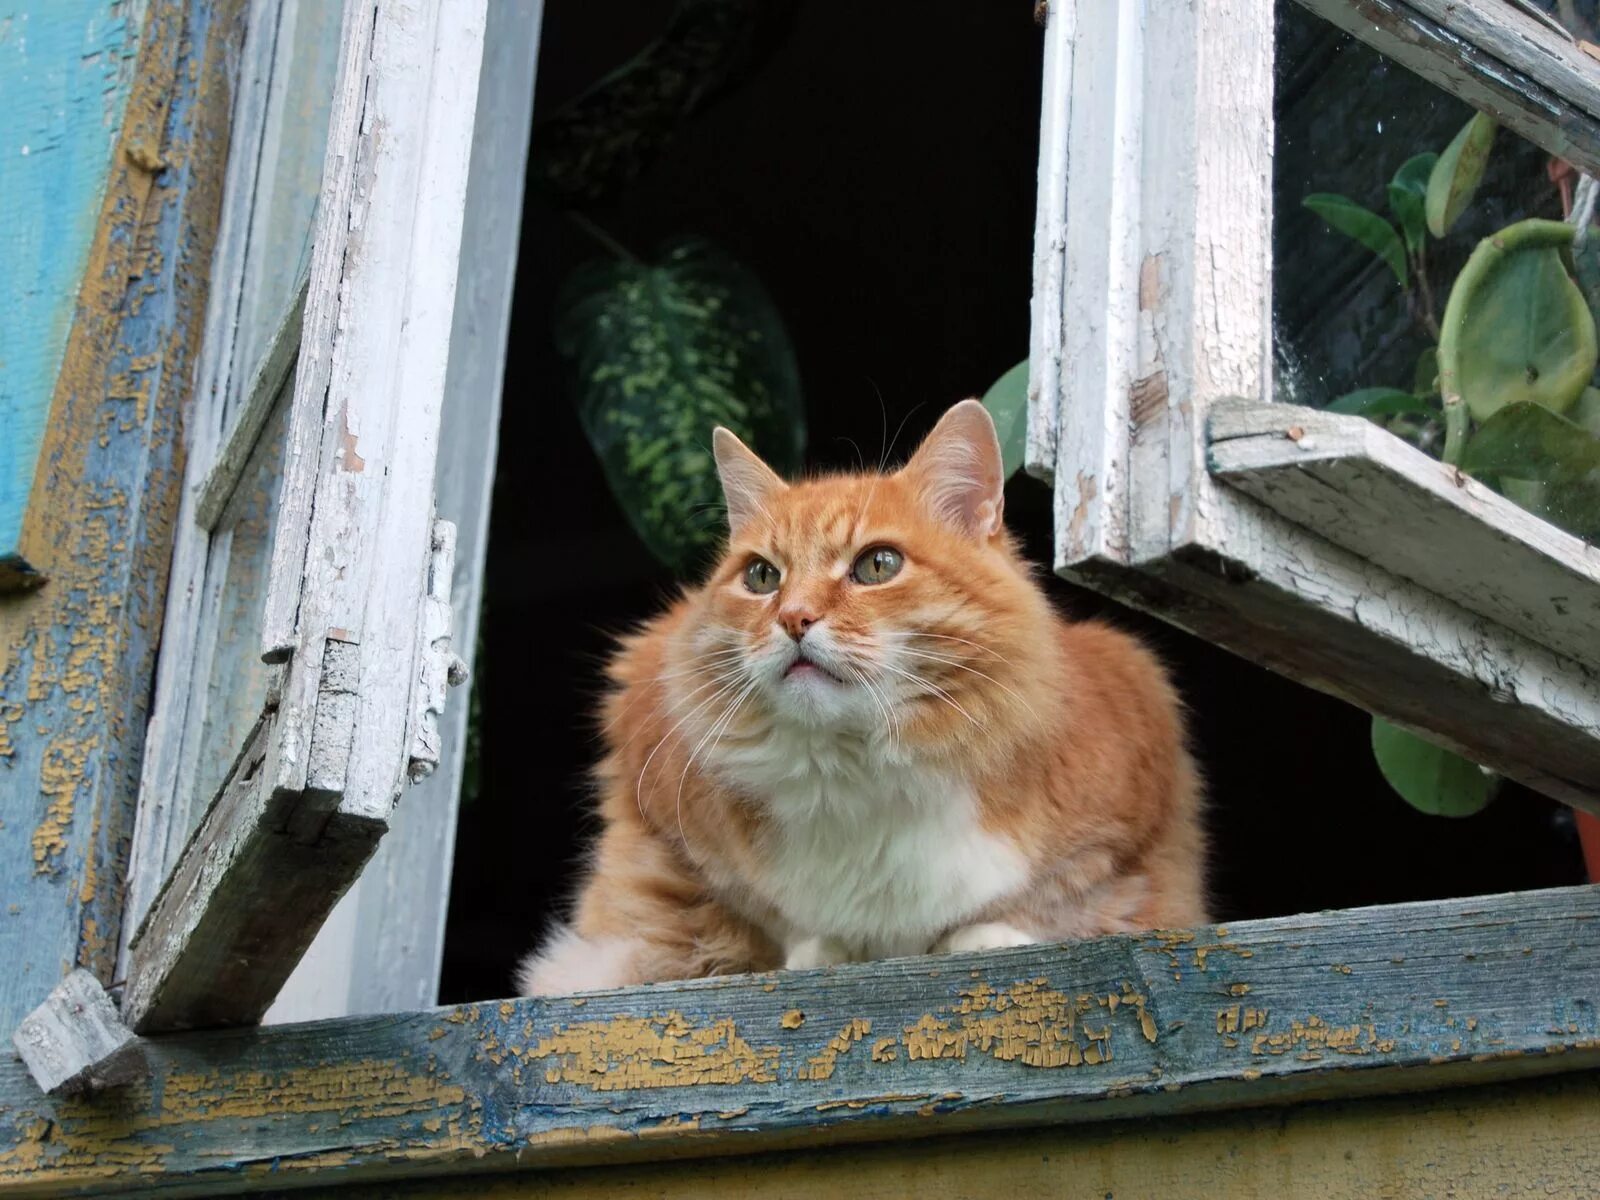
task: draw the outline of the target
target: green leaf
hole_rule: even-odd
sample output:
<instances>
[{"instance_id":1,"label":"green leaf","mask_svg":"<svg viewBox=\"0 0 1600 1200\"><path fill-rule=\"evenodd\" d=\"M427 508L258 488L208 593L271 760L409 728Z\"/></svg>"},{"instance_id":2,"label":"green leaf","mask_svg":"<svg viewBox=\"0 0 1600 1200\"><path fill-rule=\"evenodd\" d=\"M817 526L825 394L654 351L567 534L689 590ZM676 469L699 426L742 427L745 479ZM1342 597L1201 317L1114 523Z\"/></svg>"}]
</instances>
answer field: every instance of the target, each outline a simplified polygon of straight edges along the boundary
<instances>
[{"instance_id":1,"label":"green leaf","mask_svg":"<svg viewBox=\"0 0 1600 1200\"><path fill-rule=\"evenodd\" d=\"M1400 389L1379 387L1354 390L1338 398L1327 406L1327 411L1360 415L1373 418L1401 415L1437 416L1437 408L1422 398Z\"/></svg>"},{"instance_id":2,"label":"green leaf","mask_svg":"<svg viewBox=\"0 0 1600 1200\"><path fill-rule=\"evenodd\" d=\"M1438 158L1437 154L1430 152L1414 156L1401 166L1388 186L1389 204L1398 221L1408 249L1414 253L1422 248L1426 235L1426 221L1425 200L1430 176Z\"/></svg>"},{"instance_id":3,"label":"green leaf","mask_svg":"<svg viewBox=\"0 0 1600 1200\"><path fill-rule=\"evenodd\" d=\"M1600 238L1592 231L1582 246L1577 246L1575 237L1572 252L1574 271L1578 285L1589 305L1592 314L1600 314Z\"/></svg>"},{"instance_id":4,"label":"green leaf","mask_svg":"<svg viewBox=\"0 0 1600 1200\"><path fill-rule=\"evenodd\" d=\"M1407 263L1404 245L1392 224L1368 209L1338 194L1316 193L1305 197L1302 203L1334 229L1357 241L1385 262L1394 273L1402 287L1407 283Z\"/></svg>"},{"instance_id":5,"label":"green leaf","mask_svg":"<svg viewBox=\"0 0 1600 1200\"><path fill-rule=\"evenodd\" d=\"M1427 227L1435 237L1443 237L1454 224L1471 201L1484 173L1497 126L1496 121L1485 113L1477 113L1459 132L1433 166L1426 189L1425 204Z\"/></svg>"},{"instance_id":6,"label":"green leaf","mask_svg":"<svg viewBox=\"0 0 1600 1200\"><path fill-rule=\"evenodd\" d=\"M1462 469L1475 477L1488 479L1507 474L1525 478L1541 478L1555 481L1580 479L1600 467L1600 436L1574 422L1535 404L1523 403L1504 407L1483 424L1469 440L1461 460Z\"/></svg>"},{"instance_id":7,"label":"green leaf","mask_svg":"<svg viewBox=\"0 0 1600 1200\"><path fill-rule=\"evenodd\" d=\"M1008 480L1022 468L1025 452L1027 424L1027 392L1029 373L1029 362L1025 359L1000 377L982 397L982 403L994 420L1001 445L1004 477Z\"/></svg>"},{"instance_id":8,"label":"green leaf","mask_svg":"<svg viewBox=\"0 0 1600 1200\"><path fill-rule=\"evenodd\" d=\"M581 422L602 464L609 486L639 537L661 561L685 573L710 553L721 539L722 496L710 448L710 432L718 423L732 429L782 474L799 468L806 436L797 361L779 312L753 273L703 241L682 241L668 247L658 265L606 259L580 267L563 284L556 303L555 344L574 365L572 391Z\"/></svg>"},{"instance_id":9,"label":"green leaf","mask_svg":"<svg viewBox=\"0 0 1600 1200\"><path fill-rule=\"evenodd\" d=\"M1598 352L1594 317L1563 263L1562 253L1571 243L1573 230L1562 222L1532 219L1519 222L1480 242L1453 285L1441 325L1439 349L1440 385L1447 403L1459 396L1477 422L1484 422L1505 405L1532 401L1560 414L1571 408L1594 375Z\"/></svg>"},{"instance_id":10,"label":"green leaf","mask_svg":"<svg viewBox=\"0 0 1600 1200\"><path fill-rule=\"evenodd\" d=\"M1420 397L1430 397L1438 394L1438 353L1436 347L1430 346L1421 352L1414 369L1413 388L1414 394Z\"/></svg>"},{"instance_id":11,"label":"green leaf","mask_svg":"<svg viewBox=\"0 0 1600 1200\"><path fill-rule=\"evenodd\" d=\"M1591 540L1600 538L1600 433L1534 404L1526 403L1503 407L1478 429L1467 443L1460 462L1461 469L1503 492L1508 498L1559 527ZM1587 397L1574 411L1600 428L1600 397Z\"/></svg>"},{"instance_id":12,"label":"green leaf","mask_svg":"<svg viewBox=\"0 0 1600 1200\"><path fill-rule=\"evenodd\" d=\"M1498 790L1499 778L1473 763L1374 716L1372 720L1371 741L1375 759L1386 780L1399 795L1415 808L1430 815L1457 817L1471 816L1485 808Z\"/></svg>"},{"instance_id":13,"label":"green leaf","mask_svg":"<svg viewBox=\"0 0 1600 1200\"><path fill-rule=\"evenodd\" d=\"M1587 432L1600 438L1600 390L1592 386L1585 389L1573 407L1565 414L1566 418Z\"/></svg>"}]
</instances>

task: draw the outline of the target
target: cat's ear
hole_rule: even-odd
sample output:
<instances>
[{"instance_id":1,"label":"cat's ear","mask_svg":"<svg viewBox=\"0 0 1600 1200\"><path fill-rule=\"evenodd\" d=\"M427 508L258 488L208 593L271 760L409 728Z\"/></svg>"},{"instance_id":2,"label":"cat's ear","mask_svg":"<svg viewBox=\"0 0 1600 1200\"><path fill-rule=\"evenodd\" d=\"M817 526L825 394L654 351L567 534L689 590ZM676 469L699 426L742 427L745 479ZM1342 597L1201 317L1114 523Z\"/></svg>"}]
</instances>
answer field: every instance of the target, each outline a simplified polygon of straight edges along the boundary
<instances>
[{"instance_id":1,"label":"cat's ear","mask_svg":"<svg viewBox=\"0 0 1600 1200\"><path fill-rule=\"evenodd\" d=\"M986 540L1001 531L1003 525L1004 485L1001 451L993 420L979 400L967 399L948 409L900 473L911 482L935 516L977 539Z\"/></svg>"},{"instance_id":2,"label":"cat's ear","mask_svg":"<svg viewBox=\"0 0 1600 1200\"><path fill-rule=\"evenodd\" d=\"M730 530L736 532L752 517L765 511L770 498L786 489L787 485L762 460L728 429L719 426L713 430L713 450L726 501Z\"/></svg>"}]
</instances>

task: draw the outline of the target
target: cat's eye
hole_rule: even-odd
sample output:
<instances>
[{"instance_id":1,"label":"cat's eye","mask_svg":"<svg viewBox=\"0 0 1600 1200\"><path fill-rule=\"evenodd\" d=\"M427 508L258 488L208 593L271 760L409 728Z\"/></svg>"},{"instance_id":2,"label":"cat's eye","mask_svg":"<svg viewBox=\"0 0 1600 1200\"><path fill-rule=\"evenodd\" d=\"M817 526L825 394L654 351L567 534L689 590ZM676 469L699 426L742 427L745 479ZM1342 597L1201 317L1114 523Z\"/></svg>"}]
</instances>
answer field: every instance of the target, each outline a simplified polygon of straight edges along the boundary
<instances>
[{"instance_id":1,"label":"cat's eye","mask_svg":"<svg viewBox=\"0 0 1600 1200\"><path fill-rule=\"evenodd\" d=\"M903 556L893 548L881 546L866 550L854 563L851 574L856 581L863 584L878 584L886 582L896 576L903 567Z\"/></svg>"},{"instance_id":2,"label":"cat's eye","mask_svg":"<svg viewBox=\"0 0 1600 1200\"><path fill-rule=\"evenodd\" d=\"M755 558L748 565L744 574L744 582L748 591L758 594L769 594L777 590L781 577L779 569L765 559Z\"/></svg>"}]
</instances>

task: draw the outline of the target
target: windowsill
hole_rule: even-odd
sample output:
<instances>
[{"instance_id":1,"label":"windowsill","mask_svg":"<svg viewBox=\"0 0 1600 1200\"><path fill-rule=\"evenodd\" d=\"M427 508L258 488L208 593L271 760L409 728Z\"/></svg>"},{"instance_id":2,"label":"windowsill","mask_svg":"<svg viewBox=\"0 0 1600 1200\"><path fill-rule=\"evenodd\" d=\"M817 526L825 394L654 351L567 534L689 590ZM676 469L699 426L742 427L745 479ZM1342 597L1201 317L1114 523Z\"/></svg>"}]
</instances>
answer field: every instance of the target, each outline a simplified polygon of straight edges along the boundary
<instances>
[{"instance_id":1,"label":"windowsill","mask_svg":"<svg viewBox=\"0 0 1600 1200\"><path fill-rule=\"evenodd\" d=\"M1455 468L1434 459L1361 417L1284 404L1242 401L1214 406L1208 418L1208 460L1211 473L1287 518L1339 546L1562 655L1600 667L1600 550L1530 513Z\"/></svg>"},{"instance_id":2,"label":"windowsill","mask_svg":"<svg viewBox=\"0 0 1600 1200\"><path fill-rule=\"evenodd\" d=\"M778 1146L925 1136L968 1129L1076 1122L1416 1090L1600 1066L1600 955L1595 952L1600 886L1355 910L961 956L897 960L816 971L700 980L565 998L505 1000L415 1013L152 1039L148 1051L152 1081L95 1101L44 1099L15 1059L0 1065L0 1162L25 1163L29 1186L113 1192L137 1185L135 1173L106 1174L106 1162L139 1163L141 1176L220 1194L338 1164L341 1179L399 1179L425 1173L764 1150Z\"/></svg>"}]
</instances>

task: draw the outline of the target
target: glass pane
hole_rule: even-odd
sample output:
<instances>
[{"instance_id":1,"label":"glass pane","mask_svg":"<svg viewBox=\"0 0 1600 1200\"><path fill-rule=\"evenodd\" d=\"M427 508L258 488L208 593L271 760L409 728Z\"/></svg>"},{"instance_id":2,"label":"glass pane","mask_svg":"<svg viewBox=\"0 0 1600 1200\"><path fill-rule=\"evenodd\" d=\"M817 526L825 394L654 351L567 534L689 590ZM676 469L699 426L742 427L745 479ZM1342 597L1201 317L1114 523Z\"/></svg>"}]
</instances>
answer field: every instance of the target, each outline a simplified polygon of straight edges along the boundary
<instances>
[{"instance_id":1,"label":"glass pane","mask_svg":"<svg viewBox=\"0 0 1600 1200\"><path fill-rule=\"evenodd\" d=\"M1364 414L1437 458L1445 458L1552 522L1590 539L1600 536L1600 392L1593 389L1596 361L1595 318L1580 281L1600 300L1600 242L1575 256L1569 227L1560 224L1572 208L1577 175L1566 165L1339 30L1286 0L1278 5L1274 233L1275 395L1283 401ZM1441 383L1462 395L1467 419L1447 438Z\"/></svg>"},{"instance_id":2,"label":"glass pane","mask_svg":"<svg viewBox=\"0 0 1600 1200\"><path fill-rule=\"evenodd\" d=\"M290 305L297 282L309 266L313 225L321 179L339 53L342 4L315 0L283 0L275 33L272 73L259 153L260 165L251 204L250 227L232 370L227 391L226 422L231 419L277 326Z\"/></svg>"},{"instance_id":3,"label":"glass pane","mask_svg":"<svg viewBox=\"0 0 1600 1200\"><path fill-rule=\"evenodd\" d=\"M215 637L208 656L201 657L193 702L203 713L191 761L193 785L185 799L189 818L176 833L184 837L215 794L263 706L273 668L260 659L260 629L278 505L288 404L293 388L292 376L279 395L214 536L207 568L207 600L217 612Z\"/></svg>"}]
</instances>

